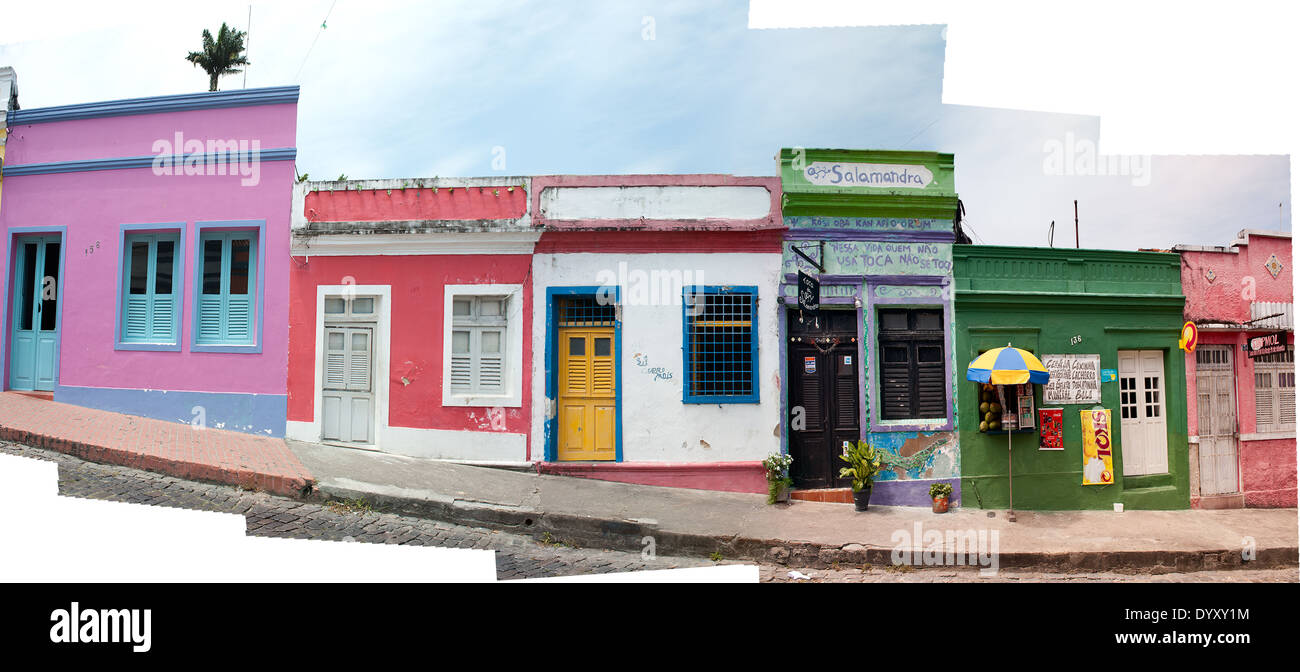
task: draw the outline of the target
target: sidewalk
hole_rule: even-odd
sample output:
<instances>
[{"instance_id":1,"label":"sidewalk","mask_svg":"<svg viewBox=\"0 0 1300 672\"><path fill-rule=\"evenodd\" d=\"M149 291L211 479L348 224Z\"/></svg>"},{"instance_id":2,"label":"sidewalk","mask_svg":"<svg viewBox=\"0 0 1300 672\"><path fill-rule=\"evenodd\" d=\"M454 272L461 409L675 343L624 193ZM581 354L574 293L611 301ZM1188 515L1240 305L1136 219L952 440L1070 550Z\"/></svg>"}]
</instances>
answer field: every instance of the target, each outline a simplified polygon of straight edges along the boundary
<instances>
[{"instance_id":1,"label":"sidewalk","mask_svg":"<svg viewBox=\"0 0 1300 672\"><path fill-rule=\"evenodd\" d=\"M998 531L999 566L1061 570L1180 571L1241 566L1244 539L1254 538L1256 556L1251 568L1297 566L1297 510L1291 509L1030 512L1017 510L1018 523L1007 522L1003 511L963 508L938 516L926 508L878 507L858 514L851 505L796 501L788 505L766 506L765 496L635 485L486 468L289 441L289 446L318 479L320 493L338 499L362 499L398 512L540 535L586 547L639 551L652 536L657 554L721 555L725 558L770 561L802 567L893 563L891 553L904 535L917 550L928 546L929 540L913 539L919 531Z\"/></svg>"},{"instance_id":2,"label":"sidewalk","mask_svg":"<svg viewBox=\"0 0 1300 672\"><path fill-rule=\"evenodd\" d=\"M217 429L197 429L185 424L139 417L59 403L14 392L2 392L0 396L0 438L73 455L88 460L159 472L183 478L254 488L278 495L300 496L312 485L312 476L288 448L283 440Z\"/></svg>"}]
</instances>

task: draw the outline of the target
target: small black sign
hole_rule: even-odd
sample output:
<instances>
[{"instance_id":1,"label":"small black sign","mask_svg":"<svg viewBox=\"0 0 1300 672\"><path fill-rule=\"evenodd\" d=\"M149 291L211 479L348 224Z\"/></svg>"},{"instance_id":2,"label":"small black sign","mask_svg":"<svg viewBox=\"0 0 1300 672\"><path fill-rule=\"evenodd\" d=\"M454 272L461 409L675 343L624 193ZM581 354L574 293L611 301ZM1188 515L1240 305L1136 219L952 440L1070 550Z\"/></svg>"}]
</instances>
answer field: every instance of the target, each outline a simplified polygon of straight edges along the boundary
<instances>
[{"instance_id":1,"label":"small black sign","mask_svg":"<svg viewBox=\"0 0 1300 672\"><path fill-rule=\"evenodd\" d=\"M820 284L818 280L806 274L802 271L798 271L798 302L801 309L808 311L815 311L819 310L820 291Z\"/></svg>"},{"instance_id":2,"label":"small black sign","mask_svg":"<svg viewBox=\"0 0 1300 672\"><path fill-rule=\"evenodd\" d=\"M1252 359L1261 356L1283 352L1287 349L1287 331L1279 331L1249 338L1247 342L1247 354Z\"/></svg>"}]
</instances>

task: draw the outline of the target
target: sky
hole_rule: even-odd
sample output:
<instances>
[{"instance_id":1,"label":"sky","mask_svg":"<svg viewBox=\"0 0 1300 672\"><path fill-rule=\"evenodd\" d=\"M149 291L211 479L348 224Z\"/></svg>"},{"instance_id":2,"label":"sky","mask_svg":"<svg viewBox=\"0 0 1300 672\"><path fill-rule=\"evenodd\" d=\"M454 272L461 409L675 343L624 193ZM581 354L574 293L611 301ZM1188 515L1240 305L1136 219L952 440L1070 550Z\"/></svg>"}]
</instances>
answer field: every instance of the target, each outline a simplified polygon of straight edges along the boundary
<instances>
[{"instance_id":1,"label":"sky","mask_svg":"<svg viewBox=\"0 0 1300 672\"><path fill-rule=\"evenodd\" d=\"M1112 249L1167 248L1175 244L1228 245L1242 228L1290 230L1289 157L1283 155L1122 157L1141 175L1067 175L1100 140L1101 119L1094 116L943 105L946 33L943 25L749 30L747 2L617 0L509 1L264 0L252 2L248 73L222 78L221 89L300 85L297 169L315 179L609 173L720 173L775 176L777 150L792 146L930 150L954 153L957 187L969 232L982 244L1047 245L1052 221L1056 246L1074 244L1074 200L1078 200L1080 246ZM227 23L248 29L249 2L158 2L75 4L53 0L7 8L0 29L0 64L15 67L23 108L206 90L207 76L182 58L199 47L201 30Z\"/></svg>"}]
</instances>

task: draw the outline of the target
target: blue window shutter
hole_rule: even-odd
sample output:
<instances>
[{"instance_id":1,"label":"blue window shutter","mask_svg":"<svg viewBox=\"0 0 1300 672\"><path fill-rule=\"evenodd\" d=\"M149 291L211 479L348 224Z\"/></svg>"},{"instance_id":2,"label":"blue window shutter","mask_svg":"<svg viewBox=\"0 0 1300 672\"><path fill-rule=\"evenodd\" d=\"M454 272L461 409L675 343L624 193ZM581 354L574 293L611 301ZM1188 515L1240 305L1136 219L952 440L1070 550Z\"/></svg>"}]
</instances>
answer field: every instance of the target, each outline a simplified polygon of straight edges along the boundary
<instances>
[{"instance_id":1,"label":"blue window shutter","mask_svg":"<svg viewBox=\"0 0 1300 672\"><path fill-rule=\"evenodd\" d=\"M201 238L199 249L200 279L203 272L203 250L207 241L221 240L220 287L218 294L203 294L201 283L198 292L198 321L196 342L201 345L249 345L255 343L254 332L256 320L256 296L258 241L256 233L238 232L204 234ZM246 293L240 294L232 293L231 281L232 245L233 240L249 240L248 281Z\"/></svg>"},{"instance_id":2,"label":"blue window shutter","mask_svg":"<svg viewBox=\"0 0 1300 672\"><path fill-rule=\"evenodd\" d=\"M124 236L123 263L122 267L123 283L119 290L122 296L120 321L121 327L120 341L127 343L169 344L178 342L178 323L176 317L179 301L178 285L173 275L170 294L157 294L158 250L160 241L172 243L172 268L170 272L174 273L176 261L175 254L178 236L165 234L134 234ZM144 293L131 293L132 276L144 272ZM132 253L135 247L142 244L147 245L148 252L146 258L137 260Z\"/></svg>"},{"instance_id":3,"label":"blue window shutter","mask_svg":"<svg viewBox=\"0 0 1300 672\"><path fill-rule=\"evenodd\" d=\"M147 296L128 294L126 300L124 327L124 335L126 341L140 341L147 340L150 335L149 300Z\"/></svg>"}]
</instances>

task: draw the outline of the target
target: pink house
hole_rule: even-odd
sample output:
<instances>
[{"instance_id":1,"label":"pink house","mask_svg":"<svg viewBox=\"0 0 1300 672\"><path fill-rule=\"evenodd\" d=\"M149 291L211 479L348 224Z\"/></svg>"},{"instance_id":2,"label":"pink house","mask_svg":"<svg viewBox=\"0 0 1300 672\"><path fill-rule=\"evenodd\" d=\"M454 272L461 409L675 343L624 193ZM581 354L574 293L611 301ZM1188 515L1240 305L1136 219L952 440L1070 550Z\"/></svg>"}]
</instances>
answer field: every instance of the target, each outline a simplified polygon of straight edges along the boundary
<instances>
[{"instance_id":1,"label":"pink house","mask_svg":"<svg viewBox=\"0 0 1300 672\"><path fill-rule=\"evenodd\" d=\"M209 427L282 437L285 425L288 318L289 213L293 185L298 87L283 87L167 96L8 111L3 204L0 221L5 247L2 343L5 389L31 392L65 402Z\"/></svg>"},{"instance_id":2,"label":"pink house","mask_svg":"<svg viewBox=\"0 0 1300 672\"><path fill-rule=\"evenodd\" d=\"M1186 357L1192 507L1206 508L1293 507L1297 504L1292 244L1289 232L1242 230L1228 247L1174 246L1183 258L1182 278L1186 319L1199 326L1199 344Z\"/></svg>"}]
</instances>

